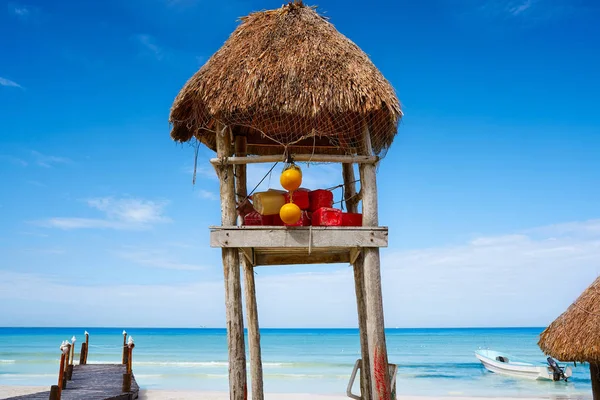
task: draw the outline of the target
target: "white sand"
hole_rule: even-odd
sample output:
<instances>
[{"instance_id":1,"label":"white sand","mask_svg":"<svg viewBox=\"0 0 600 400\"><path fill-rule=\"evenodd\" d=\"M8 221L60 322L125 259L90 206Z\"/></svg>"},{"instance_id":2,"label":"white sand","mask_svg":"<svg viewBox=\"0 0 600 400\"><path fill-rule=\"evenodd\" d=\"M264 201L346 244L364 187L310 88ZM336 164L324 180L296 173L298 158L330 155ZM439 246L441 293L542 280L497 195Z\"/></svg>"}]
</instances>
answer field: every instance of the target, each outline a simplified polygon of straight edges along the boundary
<instances>
[{"instance_id":1,"label":"white sand","mask_svg":"<svg viewBox=\"0 0 600 400\"><path fill-rule=\"evenodd\" d=\"M190 400L194 399L211 400L229 400L229 393L217 392L189 391L163 390L141 390L139 400ZM265 394L265 400L302 400L306 399L313 400L343 400L349 398L342 395L326 395L304 394ZM39 392L48 391L50 387L44 386L0 386L0 399L5 399L9 397L24 395ZM441 397L423 396L398 396L398 400L435 400ZM450 396L444 398L448 400L489 400L494 397L458 397ZM541 397L537 398L501 398L507 400L543 400L552 399L552 397ZM569 397L558 396L555 398L563 400Z\"/></svg>"},{"instance_id":2,"label":"white sand","mask_svg":"<svg viewBox=\"0 0 600 400\"><path fill-rule=\"evenodd\" d=\"M229 393L217 392L178 391L166 390L141 390L139 400L189 400L193 399L212 400L229 400ZM305 394L265 394L265 400L302 400L306 399L313 400L348 400L348 397L341 395L327 395ZM440 399L440 397L424 396L398 396L397 400L433 400ZM495 397L457 397L451 396L443 398L449 400L489 400ZM507 400L547 400L548 398L501 398ZM565 400L565 397L560 398Z\"/></svg>"},{"instance_id":3,"label":"white sand","mask_svg":"<svg viewBox=\"0 0 600 400\"><path fill-rule=\"evenodd\" d=\"M40 392L47 391L51 390L49 386L6 386L0 385L0 399L3 399L11 397L25 395Z\"/></svg>"}]
</instances>

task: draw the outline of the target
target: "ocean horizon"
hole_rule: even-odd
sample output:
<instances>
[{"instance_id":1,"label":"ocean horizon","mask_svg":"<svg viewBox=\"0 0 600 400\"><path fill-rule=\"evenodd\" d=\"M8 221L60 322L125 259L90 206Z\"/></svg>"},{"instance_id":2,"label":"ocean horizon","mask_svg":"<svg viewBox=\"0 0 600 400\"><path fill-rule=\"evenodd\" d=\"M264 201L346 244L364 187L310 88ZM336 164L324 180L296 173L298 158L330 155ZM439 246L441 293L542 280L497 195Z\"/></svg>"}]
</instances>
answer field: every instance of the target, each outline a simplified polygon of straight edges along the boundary
<instances>
[{"instance_id":1,"label":"ocean horizon","mask_svg":"<svg viewBox=\"0 0 600 400\"><path fill-rule=\"evenodd\" d=\"M22 327L0 327L0 385L51 385L55 383L58 370L59 344L76 335L76 361L86 329L90 335L88 363L121 363L122 329L135 339L133 370L140 387L147 389L172 389L210 391L228 391L227 341L226 328ZM397 395L447 396L451 395L474 396L510 396L523 397L561 395L574 396L588 396L591 391L588 365L573 366L573 377L567 382L539 382L503 376L487 372L473 354L479 348L489 348L534 361L545 361L545 356L537 346L538 337L544 327L520 327L492 328L477 327L473 328L386 328L389 363L398 364ZM266 392L290 393L344 394L355 362L360 356L358 328L261 328L261 340L265 387ZM359 392L356 384L354 392Z\"/></svg>"}]
</instances>

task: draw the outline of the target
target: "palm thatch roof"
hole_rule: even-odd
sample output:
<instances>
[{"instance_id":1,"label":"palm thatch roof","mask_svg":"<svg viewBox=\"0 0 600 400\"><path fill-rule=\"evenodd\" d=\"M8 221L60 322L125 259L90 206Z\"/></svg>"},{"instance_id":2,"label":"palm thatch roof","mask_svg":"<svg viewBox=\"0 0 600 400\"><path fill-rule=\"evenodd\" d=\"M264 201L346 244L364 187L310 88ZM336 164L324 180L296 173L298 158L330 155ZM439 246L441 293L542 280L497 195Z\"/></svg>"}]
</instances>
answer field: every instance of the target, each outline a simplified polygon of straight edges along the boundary
<instances>
[{"instance_id":1,"label":"palm thatch roof","mask_svg":"<svg viewBox=\"0 0 600 400\"><path fill-rule=\"evenodd\" d=\"M195 138L214 150L215 146L215 127L218 122L230 127L234 135L245 135L248 139L248 153L253 154L280 154L285 145L295 153L321 153L340 154L357 153L362 145L362 133L365 127L369 128L373 150L377 154L387 149L393 141L402 113L399 101L393 88L362 50L313 9L297 1L277 9L253 13L241 19L241 23L225 43L183 87L173 103L169 119L172 126L171 136L175 141L186 142Z\"/></svg>"},{"instance_id":2,"label":"palm thatch roof","mask_svg":"<svg viewBox=\"0 0 600 400\"><path fill-rule=\"evenodd\" d=\"M600 276L587 288L571 306L545 329L540 336L538 344L545 353L561 361L600 362Z\"/></svg>"}]
</instances>

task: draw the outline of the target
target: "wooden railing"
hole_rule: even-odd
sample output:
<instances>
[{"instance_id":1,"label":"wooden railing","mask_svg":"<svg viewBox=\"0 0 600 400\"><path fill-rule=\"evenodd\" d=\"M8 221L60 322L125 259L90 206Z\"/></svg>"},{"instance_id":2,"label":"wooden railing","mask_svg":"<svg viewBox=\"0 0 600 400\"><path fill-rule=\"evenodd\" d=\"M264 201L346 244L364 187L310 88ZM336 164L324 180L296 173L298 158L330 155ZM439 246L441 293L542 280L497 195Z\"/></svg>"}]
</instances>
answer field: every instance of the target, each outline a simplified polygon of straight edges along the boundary
<instances>
[{"instance_id":1,"label":"wooden railing","mask_svg":"<svg viewBox=\"0 0 600 400\"><path fill-rule=\"evenodd\" d=\"M61 353L60 358L60 364L57 385L51 385L49 400L61 400L62 391L67 388L68 381L72 380L74 367L75 347L76 339L74 335L70 342L67 340L62 342L60 349ZM132 371L132 359L134 344L132 336L127 339L127 333L123 330L123 351L122 362L126 367L126 372L123 376L123 381L122 386L125 393L131 390L133 376ZM89 348L89 335L87 331L85 333L85 340L81 346L79 365L86 365L87 363Z\"/></svg>"}]
</instances>

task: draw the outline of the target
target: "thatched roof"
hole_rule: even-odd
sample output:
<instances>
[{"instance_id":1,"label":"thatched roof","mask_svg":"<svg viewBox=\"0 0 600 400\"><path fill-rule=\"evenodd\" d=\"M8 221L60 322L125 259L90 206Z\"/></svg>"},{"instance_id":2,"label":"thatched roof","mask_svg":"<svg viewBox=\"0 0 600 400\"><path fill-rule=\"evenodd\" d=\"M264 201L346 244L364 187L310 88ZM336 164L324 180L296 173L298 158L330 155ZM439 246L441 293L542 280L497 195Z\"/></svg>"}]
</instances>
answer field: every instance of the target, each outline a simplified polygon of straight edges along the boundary
<instances>
[{"instance_id":1,"label":"thatched roof","mask_svg":"<svg viewBox=\"0 0 600 400\"><path fill-rule=\"evenodd\" d=\"M572 305L542 332L538 344L545 353L561 361L577 361L581 362L600 361L600 276L579 297Z\"/></svg>"},{"instance_id":2,"label":"thatched roof","mask_svg":"<svg viewBox=\"0 0 600 400\"><path fill-rule=\"evenodd\" d=\"M366 123L370 131L373 150L377 154L389 147L397 131L397 126L402 114L400 105L393 88L360 48L336 30L334 26L312 8L295 1L278 9L253 13L241 19L241 23L225 43L183 87L173 103L170 116L172 127L171 136L175 141L184 142L196 138L214 150L214 130L217 121L229 126L235 135L246 135L248 139L248 151L252 154L266 154L281 153L284 145L295 144L294 152L312 153L316 144L316 153L356 153L361 144L361 134Z\"/></svg>"}]
</instances>

